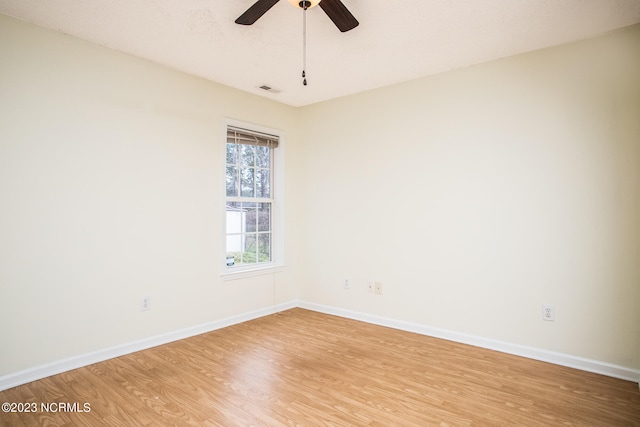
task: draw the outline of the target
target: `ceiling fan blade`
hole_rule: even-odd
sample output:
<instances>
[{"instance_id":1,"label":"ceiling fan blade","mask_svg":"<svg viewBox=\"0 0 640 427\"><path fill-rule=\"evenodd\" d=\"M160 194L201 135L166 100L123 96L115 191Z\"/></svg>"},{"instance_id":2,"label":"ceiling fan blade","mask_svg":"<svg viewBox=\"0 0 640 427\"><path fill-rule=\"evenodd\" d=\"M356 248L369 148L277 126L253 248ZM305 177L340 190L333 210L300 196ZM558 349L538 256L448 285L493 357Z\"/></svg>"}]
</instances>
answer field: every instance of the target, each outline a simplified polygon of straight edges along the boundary
<instances>
[{"instance_id":1,"label":"ceiling fan blade","mask_svg":"<svg viewBox=\"0 0 640 427\"><path fill-rule=\"evenodd\" d=\"M238 18L236 19L235 23L243 25L251 25L254 23L272 7L280 0L259 0L254 4Z\"/></svg>"},{"instance_id":2,"label":"ceiling fan blade","mask_svg":"<svg viewBox=\"0 0 640 427\"><path fill-rule=\"evenodd\" d=\"M338 28L342 32L346 32L356 27L360 24L353 15L349 11L340 0L321 0L319 5Z\"/></svg>"}]
</instances>

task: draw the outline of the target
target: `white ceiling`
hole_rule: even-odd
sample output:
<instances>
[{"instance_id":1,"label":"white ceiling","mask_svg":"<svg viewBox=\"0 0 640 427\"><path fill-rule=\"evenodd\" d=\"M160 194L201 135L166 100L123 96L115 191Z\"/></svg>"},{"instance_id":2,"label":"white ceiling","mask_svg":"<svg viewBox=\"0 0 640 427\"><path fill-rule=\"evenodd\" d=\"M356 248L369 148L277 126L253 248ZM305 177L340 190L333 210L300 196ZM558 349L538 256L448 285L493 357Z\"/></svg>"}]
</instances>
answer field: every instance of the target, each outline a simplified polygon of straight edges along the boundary
<instances>
[{"instance_id":1,"label":"white ceiling","mask_svg":"<svg viewBox=\"0 0 640 427\"><path fill-rule=\"evenodd\" d=\"M352 31L341 33L319 7L308 10L307 22L307 60L308 86L302 86L302 12L285 0L279 2L252 26L237 25L233 21L253 4L255 0L0 0L0 13L8 15L165 65L191 74L294 106L301 106L495 59L590 37L640 22L640 0L341 0L361 24ZM271 93L258 88L264 83L281 92Z\"/></svg>"}]
</instances>

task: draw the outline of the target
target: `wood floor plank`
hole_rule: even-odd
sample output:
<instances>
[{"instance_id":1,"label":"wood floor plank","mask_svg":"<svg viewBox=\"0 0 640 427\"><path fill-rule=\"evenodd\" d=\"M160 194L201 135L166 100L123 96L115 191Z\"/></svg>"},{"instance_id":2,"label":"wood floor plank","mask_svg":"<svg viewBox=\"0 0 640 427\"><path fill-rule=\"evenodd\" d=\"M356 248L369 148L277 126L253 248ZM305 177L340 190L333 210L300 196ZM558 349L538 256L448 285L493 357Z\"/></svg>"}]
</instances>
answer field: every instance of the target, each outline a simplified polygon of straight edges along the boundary
<instances>
[{"instance_id":1,"label":"wood floor plank","mask_svg":"<svg viewBox=\"0 0 640 427\"><path fill-rule=\"evenodd\" d=\"M638 384L451 342L300 309L288 311L92 365L0 392L0 402L30 402L38 404L59 403L90 404L90 412L0 413L0 425L21 426L107 425L112 426L198 425L213 426L496 426L508 425L529 426L640 426L640 394Z\"/></svg>"}]
</instances>

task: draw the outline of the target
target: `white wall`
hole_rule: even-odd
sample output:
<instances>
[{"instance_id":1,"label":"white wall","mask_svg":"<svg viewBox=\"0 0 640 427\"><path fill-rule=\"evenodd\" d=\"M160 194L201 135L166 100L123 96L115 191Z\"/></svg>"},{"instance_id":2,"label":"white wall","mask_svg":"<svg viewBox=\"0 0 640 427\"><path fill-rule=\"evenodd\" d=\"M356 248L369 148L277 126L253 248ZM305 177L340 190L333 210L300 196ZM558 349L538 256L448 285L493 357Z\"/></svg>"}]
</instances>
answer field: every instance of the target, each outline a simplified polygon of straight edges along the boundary
<instances>
[{"instance_id":1,"label":"white wall","mask_svg":"<svg viewBox=\"0 0 640 427\"><path fill-rule=\"evenodd\" d=\"M296 235L296 146L298 142L295 109L170 70L154 64L0 15L0 264L0 375L261 309L296 299L295 240L287 241L287 267L280 274L227 282L221 280L224 203L224 165L225 117L285 131L286 195L285 215L288 235ZM141 296L151 295L152 310L141 313L139 306Z\"/></svg>"},{"instance_id":2,"label":"white wall","mask_svg":"<svg viewBox=\"0 0 640 427\"><path fill-rule=\"evenodd\" d=\"M492 62L303 108L304 147L300 160L300 188L304 190L300 220L302 276L300 298L313 303L610 363L634 369L640 369L640 261L638 252L640 237L640 25L603 37ZM541 304L555 304L556 322L541 321ZM383 284L383 296L366 293L366 281L372 279ZM350 278L352 289L342 290L343 278Z\"/></svg>"}]
</instances>

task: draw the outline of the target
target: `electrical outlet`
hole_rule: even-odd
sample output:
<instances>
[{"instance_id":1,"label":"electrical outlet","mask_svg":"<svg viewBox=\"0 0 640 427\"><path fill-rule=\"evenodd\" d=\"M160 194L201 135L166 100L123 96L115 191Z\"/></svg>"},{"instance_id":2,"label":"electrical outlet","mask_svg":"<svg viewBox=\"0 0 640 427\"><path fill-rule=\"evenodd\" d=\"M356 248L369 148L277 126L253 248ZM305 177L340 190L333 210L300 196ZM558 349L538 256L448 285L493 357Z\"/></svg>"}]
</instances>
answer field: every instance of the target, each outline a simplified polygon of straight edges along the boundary
<instances>
[{"instance_id":1,"label":"electrical outlet","mask_svg":"<svg viewBox=\"0 0 640 427\"><path fill-rule=\"evenodd\" d=\"M382 295L382 283L378 282L376 282L375 285L375 294L380 295Z\"/></svg>"},{"instance_id":2,"label":"electrical outlet","mask_svg":"<svg viewBox=\"0 0 640 427\"><path fill-rule=\"evenodd\" d=\"M349 279L344 279L343 285L343 289L350 289L350 286Z\"/></svg>"},{"instance_id":3,"label":"electrical outlet","mask_svg":"<svg viewBox=\"0 0 640 427\"><path fill-rule=\"evenodd\" d=\"M555 309L553 305L542 304L542 319L546 321L555 321Z\"/></svg>"},{"instance_id":4,"label":"electrical outlet","mask_svg":"<svg viewBox=\"0 0 640 427\"><path fill-rule=\"evenodd\" d=\"M375 289L375 282L373 281L368 281L367 284L367 289L369 293L374 293Z\"/></svg>"},{"instance_id":5,"label":"electrical outlet","mask_svg":"<svg viewBox=\"0 0 640 427\"><path fill-rule=\"evenodd\" d=\"M140 302L140 307L141 311L146 311L151 309L150 302L150 296L146 296L142 298Z\"/></svg>"}]
</instances>

